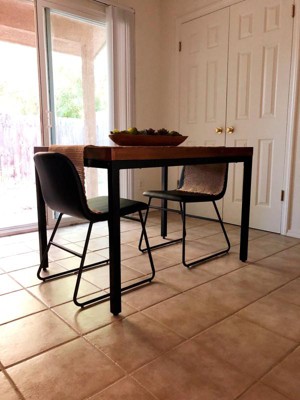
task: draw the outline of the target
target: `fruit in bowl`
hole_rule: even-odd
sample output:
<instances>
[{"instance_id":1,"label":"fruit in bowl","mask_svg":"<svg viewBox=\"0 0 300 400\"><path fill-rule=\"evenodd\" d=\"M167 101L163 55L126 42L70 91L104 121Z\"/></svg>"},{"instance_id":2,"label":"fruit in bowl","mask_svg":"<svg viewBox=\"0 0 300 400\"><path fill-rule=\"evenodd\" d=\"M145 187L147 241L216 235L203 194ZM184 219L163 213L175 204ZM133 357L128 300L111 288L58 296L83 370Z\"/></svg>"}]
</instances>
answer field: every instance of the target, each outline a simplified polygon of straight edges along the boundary
<instances>
[{"instance_id":1,"label":"fruit in bowl","mask_svg":"<svg viewBox=\"0 0 300 400\"><path fill-rule=\"evenodd\" d=\"M168 131L168 130L164 128L158 129L160 130L155 130L151 128L142 130L138 130L135 126L131 128L126 129L128 130L120 130L116 129L110 132L112 136L113 135L123 134L134 135L155 136L182 136L179 132L175 131Z\"/></svg>"},{"instance_id":2,"label":"fruit in bowl","mask_svg":"<svg viewBox=\"0 0 300 400\"><path fill-rule=\"evenodd\" d=\"M180 144L186 140L187 136L184 136L179 133L175 131L169 131L163 128L158 130L155 130L151 128L142 130L138 130L135 126L126 130L113 130L109 136L112 141L116 144L120 146L176 146Z\"/></svg>"}]
</instances>

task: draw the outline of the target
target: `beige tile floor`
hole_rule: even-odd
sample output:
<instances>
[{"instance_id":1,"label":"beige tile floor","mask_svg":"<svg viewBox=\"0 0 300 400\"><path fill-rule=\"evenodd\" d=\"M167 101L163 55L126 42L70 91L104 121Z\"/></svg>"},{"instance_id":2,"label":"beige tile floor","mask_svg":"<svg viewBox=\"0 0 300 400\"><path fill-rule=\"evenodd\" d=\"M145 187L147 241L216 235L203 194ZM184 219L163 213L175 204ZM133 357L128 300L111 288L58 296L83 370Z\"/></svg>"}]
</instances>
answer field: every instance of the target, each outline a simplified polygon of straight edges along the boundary
<instances>
[{"instance_id":1,"label":"beige tile floor","mask_svg":"<svg viewBox=\"0 0 300 400\"><path fill-rule=\"evenodd\" d=\"M153 252L157 273L153 283L122 295L122 313L116 318L110 313L108 300L81 311L71 302L75 276L71 276L43 284L35 277L39 258L37 233L0 238L0 400L26 399L47 400L149 400L153 399L166 400L300 400L300 240L261 231L250 230L249 259L247 263L239 262L239 227L227 225L232 245L230 254L188 270L180 264L181 246L175 245ZM122 281L135 281L149 272L147 256L140 254L136 247L140 226L135 222L122 220ZM219 227L215 222L196 219L188 219L188 249L189 259L225 245ZM86 296L108 290L108 266L84 273L80 296ZM99 223L94 228L88 256L91 263L108 255L107 225ZM78 250L82 249L86 225L61 228L58 236L61 242ZM55 248L50 255L52 271L59 271L72 268L79 260ZM159 215L151 213L148 231L153 244L159 241ZM169 237L178 237L180 233L180 222L177 215L170 217Z\"/></svg>"}]
</instances>

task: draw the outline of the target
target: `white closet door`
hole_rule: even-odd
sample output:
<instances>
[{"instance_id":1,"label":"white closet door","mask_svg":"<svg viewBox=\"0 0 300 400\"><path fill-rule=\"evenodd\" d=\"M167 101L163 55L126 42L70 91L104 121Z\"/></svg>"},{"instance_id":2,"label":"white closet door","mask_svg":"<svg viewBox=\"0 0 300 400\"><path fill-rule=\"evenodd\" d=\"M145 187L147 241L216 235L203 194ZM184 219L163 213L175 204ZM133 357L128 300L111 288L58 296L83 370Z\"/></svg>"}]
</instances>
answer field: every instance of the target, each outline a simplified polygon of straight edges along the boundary
<instances>
[{"instance_id":1,"label":"white closet door","mask_svg":"<svg viewBox=\"0 0 300 400\"><path fill-rule=\"evenodd\" d=\"M249 0L230 7L230 23L228 79L227 116L226 126L234 128L234 133L226 135L226 146L254 146L250 225L255 228L276 232L280 232L281 212L282 208L281 195L283 181L285 145L286 141L287 115L293 20L291 15L293 0L265 0L255 1ZM240 224L242 166L237 164L230 171L227 193L224 199L223 218L227 222Z\"/></svg>"},{"instance_id":2,"label":"white closet door","mask_svg":"<svg viewBox=\"0 0 300 400\"><path fill-rule=\"evenodd\" d=\"M189 137L184 145L215 146L225 146L225 133L227 74L228 36L229 8L227 8L183 24L181 28L181 41L182 47L180 55L180 132ZM215 217L215 213L211 205L190 204L187 212L208 217ZM216 133L216 128L221 128L222 132Z\"/></svg>"}]
</instances>

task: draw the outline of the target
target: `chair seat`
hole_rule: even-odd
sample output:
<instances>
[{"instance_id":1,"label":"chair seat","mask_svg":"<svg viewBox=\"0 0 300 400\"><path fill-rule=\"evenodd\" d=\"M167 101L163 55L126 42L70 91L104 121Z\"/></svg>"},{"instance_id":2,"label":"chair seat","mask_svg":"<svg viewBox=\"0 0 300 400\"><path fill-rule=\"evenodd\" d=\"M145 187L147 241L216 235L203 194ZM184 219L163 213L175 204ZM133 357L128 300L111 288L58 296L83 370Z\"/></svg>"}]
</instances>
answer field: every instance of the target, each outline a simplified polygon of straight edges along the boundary
<instances>
[{"instance_id":1,"label":"chair seat","mask_svg":"<svg viewBox=\"0 0 300 400\"><path fill-rule=\"evenodd\" d=\"M89 209L93 212L94 216L93 220L96 222L97 221L107 220L109 215L108 210L108 196L101 196L99 197L91 198L87 200L88 205ZM140 211L147 210L147 204L142 202L121 198L120 201L120 216L124 216ZM100 213L102 214L97 214L97 212Z\"/></svg>"},{"instance_id":2,"label":"chair seat","mask_svg":"<svg viewBox=\"0 0 300 400\"><path fill-rule=\"evenodd\" d=\"M205 202L209 201L216 200L216 196L215 195L211 195L198 193L189 192L180 190L172 190L166 191L153 190L149 191L146 191L142 194L148 197L166 200L182 202L188 203L197 202Z\"/></svg>"}]
</instances>

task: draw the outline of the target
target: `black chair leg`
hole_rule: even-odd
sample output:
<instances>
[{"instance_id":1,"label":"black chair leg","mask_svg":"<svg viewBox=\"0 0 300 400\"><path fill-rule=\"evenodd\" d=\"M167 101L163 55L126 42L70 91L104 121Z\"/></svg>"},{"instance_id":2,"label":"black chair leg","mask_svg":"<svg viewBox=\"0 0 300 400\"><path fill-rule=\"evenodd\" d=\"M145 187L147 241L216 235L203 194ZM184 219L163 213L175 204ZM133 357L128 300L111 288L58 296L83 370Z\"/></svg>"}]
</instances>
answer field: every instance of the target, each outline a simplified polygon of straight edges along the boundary
<instances>
[{"instance_id":1,"label":"black chair leg","mask_svg":"<svg viewBox=\"0 0 300 400\"><path fill-rule=\"evenodd\" d=\"M223 222L221 218L215 201L212 201L220 224L225 238L227 243L227 249L214 253L210 255L193 261L189 263L186 260L186 202L180 203L180 211L182 222L182 238L168 241L152 246L150 246L150 249L153 250L180 242L182 242L182 263L185 267L189 268L199 264L210 259L220 256L229 252L230 248L230 243ZM147 248L142 248L142 242L144 236L142 231L139 243L139 251L143 252L147 251ZM151 202L152 198L149 198L148 209L146 214L145 223L146 223Z\"/></svg>"},{"instance_id":2,"label":"black chair leg","mask_svg":"<svg viewBox=\"0 0 300 400\"><path fill-rule=\"evenodd\" d=\"M48 268L44 267L45 262L47 259L48 253L53 242L56 232L58 228L63 215L64 214L60 213L57 220L52 233L49 240L46 248L42 257L42 259L39 267L37 273L37 277L41 280L45 280L46 278L41 276L41 270L46 271L47 269Z\"/></svg>"},{"instance_id":3,"label":"black chair leg","mask_svg":"<svg viewBox=\"0 0 300 400\"><path fill-rule=\"evenodd\" d=\"M190 263L186 262L185 239L186 229L185 224L186 226L186 218L185 205L184 203L183 224L183 243L182 258L182 262L185 267L189 268L199 264L216 257L220 256L229 252L230 248L230 244L229 239L227 234L222 220L220 215L216 204L215 201L212 201L213 204L220 224L226 241L227 243L227 248L224 250L219 251L208 256L195 260L191 262Z\"/></svg>"},{"instance_id":4,"label":"black chair leg","mask_svg":"<svg viewBox=\"0 0 300 400\"><path fill-rule=\"evenodd\" d=\"M183 203L183 206L180 202L181 215L182 221L182 261L183 265L187 267L189 265L187 265L185 260L186 260L186 238L186 203Z\"/></svg>"},{"instance_id":5,"label":"black chair leg","mask_svg":"<svg viewBox=\"0 0 300 400\"><path fill-rule=\"evenodd\" d=\"M159 244L151 246L150 247L151 250L154 250L163 247L178 243L182 241L182 238L170 240L164 237L165 242L163 242ZM143 248L142 247L142 242L144 238L144 235L142 231L140 238L138 249L143 253L147 251L147 247ZM145 224L145 226L147 221L149 210L149 209L151 205L152 198L150 197L149 199L147 213L146 211Z\"/></svg>"},{"instance_id":6,"label":"black chair leg","mask_svg":"<svg viewBox=\"0 0 300 400\"><path fill-rule=\"evenodd\" d=\"M59 244L54 242L54 238L62 218L63 214L60 213L52 233L47 245L46 249L42 257L42 260L37 272L37 277L44 282L77 273L81 267L78 267L65 271L59 273L53 274L46 276L42 276L41 273L42 270L47 270L47 268L44 268L44 264L47 259L48 253L51 247L54 246L70 253L82 259L82 254L80 254ZM102 261L91 264L84 266L83 270L96 268L102 265L107 265L110 259L107 259Z\"/></svg>"},{"instance_id":7,"label":"black chair leg","mask_svg":"<svg viewBox=\"0 0 300 400\"><path fill-rule=\"evenodd\" d=\"M87 233L83 251L80 264L78 271L76 282L73 295L73 299L74 303L78 306L81 306L81 303L77 300L79 288L80 286L81 278L84 267L85 260L91 233L93 224L94 223L90 222L89 225Z\"/></svg>"},{"instance_id":8,"label":"black chair leg","mask_svg":"<svg viewBox=\"0 0 300 400\"><path fill-rule=\"evenodd\" d=\"M147 249L142 249L142 243L144 236L144 231L142 228L142 230L138 246L138 248L141 252L145 252L146 250ZM152 198L149 198L148 205L145 216L144 222L145 226L148 218L149 209L151 204L151 202Z\"/></svg>"},{"instance_id":9,"label":"black chair leg","mask_svg":"<svg viewBox=\"0 0 300 400\"><path fill-rule=\"evenodd\" d=\"M151 279L151 280L154 278L155 274L155 269L153 260L150 246L147 233L146 231L146 216L144 221L143 219L142 213L140 210L139 212L139 216L142 228L142 233L144 237L146 245L146 249L147 251L150 264L152 272ZM147 211L146 215L147 217L149 209L148 208Z\"/></svg>"},{"instance_id":10,"label":"black chair leg","mask_svg":"<svg viewBox=\"0 0 300 400\"><path fill-rule=\"evenodd\" d=\"M230 247L230 242L226 231L221 217L220 215L216 204L214 200L213 203L213 204L219 221L225 238L228 246L227 252L229 251L231 246Z\"/></svg>"},{"instance_id":11,"label":"black chair leg","mask_svg":"<svg viewBox=\"0 0 300 400\"><path fill-rule=\"evenodd\" d=\"M111 296L109 292L103 295L95 297L91 299L84 301L78 301L78 292L82 273L85 268L83 267L90 234L90 230L88 232L84 248L83 258L82 258L79 272L77 278L73 299L74 302L77 306L84 307L103 300ZM146 250L148 253L149 260L151 268L151 276L147 278L121 288L121 292L123 292L136 287L143 285L152 281L155 275L155 269L150 247L149 244L148 238L145 227L146 219L144 221L141 210L139 213L139 218L142 228L142 234L145 239L146 246Z\"/></svg>"}]
</instances>

